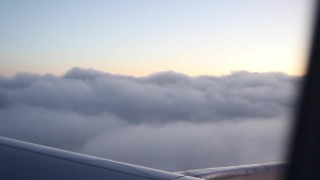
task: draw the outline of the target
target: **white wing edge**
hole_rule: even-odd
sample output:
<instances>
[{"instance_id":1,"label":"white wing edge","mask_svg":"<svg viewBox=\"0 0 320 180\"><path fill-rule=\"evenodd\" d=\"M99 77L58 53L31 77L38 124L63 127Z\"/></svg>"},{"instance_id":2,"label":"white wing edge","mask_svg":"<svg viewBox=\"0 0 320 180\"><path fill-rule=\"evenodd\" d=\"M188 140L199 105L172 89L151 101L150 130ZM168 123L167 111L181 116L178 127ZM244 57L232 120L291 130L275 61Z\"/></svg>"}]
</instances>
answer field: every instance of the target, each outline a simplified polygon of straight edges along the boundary
<instances>
[{"instance_id":1,"label":"white wing edge","mask_svg":"<svg viewBox=\"0 0 320 180\"><path fill-rule=\"evenodd\" d=\"M204 179L212 180L223 179L235 179L240 180L245 179L243 180L251 179L255 180L255 179L278 180L282 178L282 176L287 164L286 162L272 162L270 163L254 164L248 165L234 166L224 167L212 168L200 169L184 171L176 172L176 173L193 177L196 177Z\"/></svg>"}]
</instances>

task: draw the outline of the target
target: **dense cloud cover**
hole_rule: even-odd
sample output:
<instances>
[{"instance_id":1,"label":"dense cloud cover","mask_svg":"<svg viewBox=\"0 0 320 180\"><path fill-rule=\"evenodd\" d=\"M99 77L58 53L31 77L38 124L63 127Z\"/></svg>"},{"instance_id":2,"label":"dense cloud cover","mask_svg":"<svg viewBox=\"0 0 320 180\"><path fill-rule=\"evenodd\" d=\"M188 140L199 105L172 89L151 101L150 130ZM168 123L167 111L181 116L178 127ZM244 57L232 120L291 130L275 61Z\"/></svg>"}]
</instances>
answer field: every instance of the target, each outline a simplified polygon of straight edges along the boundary
<instances>
[{"instance_id":1,"label":"dense cloud cover","mask_svg":"<svg viewBox=\"0 0 320 180\"><path fill-rule=\"evenodd\" d=\"M299 78L280 73L252 73L241 71L223 76L203 76L191 77L184 74L169 71L165 72L155 73L145 77L136 77L111 74L90 69L73 68L62 76L19 73L10 78L0 77L0 136L8 137L98 156L106 158L165 170L174 171L201 168L283 160L290 121Z\"/></svg>"}]
</instances>

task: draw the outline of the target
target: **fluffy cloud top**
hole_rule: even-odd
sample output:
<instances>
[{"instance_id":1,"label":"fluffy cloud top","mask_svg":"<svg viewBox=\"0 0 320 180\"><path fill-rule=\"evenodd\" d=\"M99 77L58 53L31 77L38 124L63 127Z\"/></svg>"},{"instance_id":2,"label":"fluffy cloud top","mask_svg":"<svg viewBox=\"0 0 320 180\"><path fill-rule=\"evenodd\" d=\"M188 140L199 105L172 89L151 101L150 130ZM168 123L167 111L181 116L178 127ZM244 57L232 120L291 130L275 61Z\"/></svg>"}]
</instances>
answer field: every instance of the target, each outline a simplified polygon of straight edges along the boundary
<instances>
[{"instance_id":1,"label":"fluffy cloud top","mask_svg":"<svg viewBox=\"0 0 320 180\"><path fill-rule=\"evenodd\" d=\"M290 114L292 110L299 78L280 73L252 73L241 71L224 76L203 76L191 77L184 74L172 72L165 72L155 73L145 77L135 77L110 74L90 69L73 68L62 76L46 75L39 75L27 73L19 73L11 78L0 77L0 135L93 155L150 167L173 171L219 166L282 160L284 156L286 139L290 125Z\"/></svg>"}]
</instances>

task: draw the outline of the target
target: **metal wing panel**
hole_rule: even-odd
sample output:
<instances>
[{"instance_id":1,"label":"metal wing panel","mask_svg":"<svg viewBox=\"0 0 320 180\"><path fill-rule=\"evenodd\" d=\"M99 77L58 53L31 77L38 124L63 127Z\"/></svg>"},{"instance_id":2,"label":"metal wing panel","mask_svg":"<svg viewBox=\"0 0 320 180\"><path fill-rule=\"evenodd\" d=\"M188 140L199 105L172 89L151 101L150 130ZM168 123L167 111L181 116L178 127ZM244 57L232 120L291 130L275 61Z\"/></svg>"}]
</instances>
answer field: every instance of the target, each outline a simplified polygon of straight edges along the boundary
<instances>
[{"instance_id":1,"label":"metal wing panel","mask_svg":"<svg viewBox=\"0 0 320 180\"><path fill-rule=\"evenodd\" d=\"M70 152L38 145L0 137L0 179L46 179L50 180L57 179L75 179L79 180L86 179L131 180L155 180L168 179L166 180L177 179L182 180L187 179L194 180L197 178L185 177L183 175L132 165L113 161L95 157Z\"/></svg>"},{"instance_id":2,"label":"metal wing panel","mask_svg":"<svg viewBox=\"0 0 320 180\"><path fill-rule=\"evenodd\" d=\"M286 165L286 163L278 162L276 163L253 164L251 165L234 166L226 167L212 168L200 169L178 172L176 172L184 175L206 179L214 180L217 179L237 179L239 180L244 179L248 180L253 179L253 180L258 179L266 179L271 180L280 179L281 176L284 169Z\"/></svg>"}]
</instances>

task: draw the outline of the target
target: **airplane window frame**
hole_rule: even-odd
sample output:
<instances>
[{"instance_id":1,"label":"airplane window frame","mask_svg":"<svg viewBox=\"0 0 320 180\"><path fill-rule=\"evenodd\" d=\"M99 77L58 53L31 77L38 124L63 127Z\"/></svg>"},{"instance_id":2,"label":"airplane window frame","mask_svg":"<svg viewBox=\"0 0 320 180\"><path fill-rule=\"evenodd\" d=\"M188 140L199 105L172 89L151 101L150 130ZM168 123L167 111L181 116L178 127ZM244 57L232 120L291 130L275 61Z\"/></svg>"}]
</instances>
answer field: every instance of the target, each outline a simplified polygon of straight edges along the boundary
<instances>
[{"instance_id":1,"label":"airplane window frame","mask_svg":"<svg viewBox=\"0 0 320 180\"><path fill-rule=\"evenodd\" d=\"M320 165L320 108L320 57L320 1L315 1L316 9L314 21L313 34L311 44L308 67L306 75L304 77L301 88L301 94L297 105L296 120L294 126L290 151L289 156L289 166L284 179L291 180L320 179L320 173L319 175Z\"/></svg>"}]
</instances>

